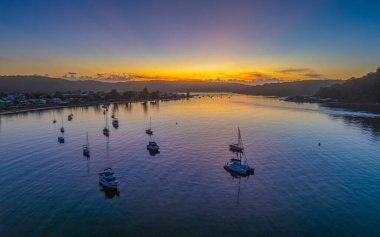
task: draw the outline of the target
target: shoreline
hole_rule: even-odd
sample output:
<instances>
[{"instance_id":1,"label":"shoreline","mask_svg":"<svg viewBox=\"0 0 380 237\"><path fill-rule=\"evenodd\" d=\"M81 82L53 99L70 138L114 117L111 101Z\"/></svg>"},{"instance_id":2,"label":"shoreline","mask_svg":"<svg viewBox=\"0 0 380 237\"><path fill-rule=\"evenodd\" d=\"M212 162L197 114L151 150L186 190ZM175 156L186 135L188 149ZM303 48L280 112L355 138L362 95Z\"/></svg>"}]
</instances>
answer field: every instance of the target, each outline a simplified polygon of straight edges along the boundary
<instances>
[{"instance_id":1,"label":"shoreline","mask_svg":"<svg viewBox=\"0 0 380 237\"><path fill-rule=\"evenodd\" d=\"M24 108L16 109L12 109L5 111L0 111L0 116L3 115L10 115L24 113L40 111L58 109L77 107L94 106L100 105L106 103L103 101L91 101L93 102L80 103L64 105L49 105L38 107ZM121 100L109 101L105 102L108 104L115 103L140 103L152 101L154 100L137 99L138 100ZM159 101L163 102L179 100L192 98L195 96L191 95L193 96L181 98L158 99L154 101Z\"/></svg>"}]
</instances>

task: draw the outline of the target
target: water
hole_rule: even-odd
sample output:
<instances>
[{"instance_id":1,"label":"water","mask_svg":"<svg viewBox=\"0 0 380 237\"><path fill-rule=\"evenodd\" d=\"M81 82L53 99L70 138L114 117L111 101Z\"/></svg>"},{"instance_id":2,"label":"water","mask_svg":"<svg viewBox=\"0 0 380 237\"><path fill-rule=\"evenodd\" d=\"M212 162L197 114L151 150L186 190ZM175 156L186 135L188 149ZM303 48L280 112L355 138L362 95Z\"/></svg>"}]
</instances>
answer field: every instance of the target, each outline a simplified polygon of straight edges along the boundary
<instances>
[{"instance_id":1,"label":"water","mask_svg":"<svg viewBox=\"0 0 380 237\"><path fill-rule=\"evenodd\" d=\"M135 103L127 108L123 103L111 108L119 119L120 126L117 130L111 127L109 140L102 133L104 118L100 107L70 108L54 111L58 123L53 125L53 111L48 111L2 116L0 122L0 168L2 175L0 182L0 236L244 236L380 236L380 117L375 114L320 107L314 104L304 105L278 101L277 99L236 95L222 97L205 97L179 101L162 102L157 105ZM240 179L234 178L222 168L231 156L227 145L237 140L237 126L240 127L249 163L255 168L255 175ZM113 167L121 183L119 193L105 191L98 184L98 172L108 166ZM145 133L151 115L155 139L161 147L161 153L152 157L145 148L150 138ZM88 130L92 157L88 160L82 156L82 147ZM65 143L59 145L56 138L64 115ZM69 123L66 116L72 112L75 117Z\"/></svg>"}]
</instances>

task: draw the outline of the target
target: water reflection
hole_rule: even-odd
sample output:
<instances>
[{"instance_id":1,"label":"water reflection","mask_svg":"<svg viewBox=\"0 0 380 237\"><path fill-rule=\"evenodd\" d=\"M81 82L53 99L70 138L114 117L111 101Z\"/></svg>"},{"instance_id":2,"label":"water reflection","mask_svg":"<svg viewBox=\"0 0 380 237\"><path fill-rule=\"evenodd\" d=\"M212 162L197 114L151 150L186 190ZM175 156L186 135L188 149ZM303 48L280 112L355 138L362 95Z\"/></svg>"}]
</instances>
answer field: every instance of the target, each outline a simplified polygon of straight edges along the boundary
<instances>
[{"instance_id":1,"label":"water reflection","mask_svg":"<svg viewBox=\"0 0 380 237\"><path fill-rule=\"evenodd\" d=\"M156 154L160 154L160 151L158 150L152 150L146 149L148 150L150 155L153 156L158 155Z\"/></svg>"},{"instance_id":2,"label":"water reflection","mask_svg":"<svg viewBox=\"0 0 380 237\"><path fill-rule=\"evenodd\" d=\"M128 102L130 103L126 103L125 106L127 112L131 112L132 110L132 103Z\"/></svg>"},{"instance_id":3,"label":"water reflection","mask_svg":"<svg viewBox=\"0 0 380 237\"><path fill-rule=\"evenodd\" d=\"M144 115L146 116L148 113L148 106L146 101L144 102L141 103L141 104L143 108Z\"/></svg>"},{"instance_id":4,"label":"water reflection","mask_svg":"<svg viewBox=\"0 0 380 237\"><path fill-rule=\"evenodd\" d=\"M332 120L341 120L343 121L345 125L352 127L358 127L362 129L363 130L371 132L373 136L380 136L380 117L374 116L375 117L369 116L356 116L348 114L346 115L333 114L329 114L329 118Z\"/></svg>"},{"instance_id":5,"label":"water reflection","mask_svg":"<svg viewBox=\"0 0 380 237\"><path fill-rule=\"evenodd\" d=\"M119 197L120 195L120 191L117 189L113 189L105 187L100 184L99 185L100 188L99 191L104 192L106 198L109 199L113 199L115 197Z\"/></svg>"}]
</instances>

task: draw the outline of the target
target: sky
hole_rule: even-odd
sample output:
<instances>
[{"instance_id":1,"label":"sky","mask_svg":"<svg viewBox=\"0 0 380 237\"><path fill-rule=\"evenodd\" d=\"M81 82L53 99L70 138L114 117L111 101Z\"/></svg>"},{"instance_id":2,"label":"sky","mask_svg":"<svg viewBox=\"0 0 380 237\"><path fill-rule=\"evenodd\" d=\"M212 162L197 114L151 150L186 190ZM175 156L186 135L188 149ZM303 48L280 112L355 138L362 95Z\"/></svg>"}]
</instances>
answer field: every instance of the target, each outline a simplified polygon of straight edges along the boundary
<instances>
[{"instance_id":1,"label":"sky","mask_svg":"<svg viewBox=\"0 0 380 237\"><path fill-rule=\"evenodd\" d=\"M324 0L313 1L273 0L214 0L172 0L138 0L134 1L120 0L75 0L33 1L0 0L0 75L26 75L37 74L57 77L66 76L93 78L123 78L127 80L148 80L152 79L173 80L216 80L249 81L317 79L347 79L353 77L358 77L375 70L380 66L380 1L347 1Z\"/></svg>"}]
</instances>

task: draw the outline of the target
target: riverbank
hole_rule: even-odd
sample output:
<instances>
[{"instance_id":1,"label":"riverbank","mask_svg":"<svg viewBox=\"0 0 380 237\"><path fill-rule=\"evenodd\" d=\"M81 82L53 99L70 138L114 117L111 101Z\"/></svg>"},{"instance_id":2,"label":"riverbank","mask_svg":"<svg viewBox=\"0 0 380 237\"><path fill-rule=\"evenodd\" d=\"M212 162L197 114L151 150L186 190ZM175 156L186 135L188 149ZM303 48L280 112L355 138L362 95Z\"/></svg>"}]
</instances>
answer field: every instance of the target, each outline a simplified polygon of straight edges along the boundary
<instances>
[{"instance_id":1,"label":"riverbank","mask_svg":"<svg viewBox=\"0 0 380 237\"><path fill-rule=\"evenodd\" d=\"M322 105L320 106L335 108L345 109L353 111L364 111L377 114L380 114L380 105L377 103L368 103L342 102L337 100L329 99L324 99L312 96L289 96L285 98L279 98L279 100L296 103L308 103L312 104L314 103Z\"/></svg>"},{"instance_id":2,"label":"riverbank","mask_svg":"<svg viewBox=\"0 0 380 237\"><path fill-rule=\"evenodd\" d=\"M73 107L95 106L97 106L101 105L105 103L103 99L102 101L94 101L88 102L90 101L75 103L73 103L65 105L54 105L26 106L20 107L22 106L16 107L5 107L5 109L0 109L0 115L9 115L21 113L25 113L39 111L47 110L58 109ZM126 100L114 100L106 101L107 104L112 103L143 103L147 103L150 101L157 101L158 104L160 102L158 101L164 102L178 100L191 98L197 95L189 95L189 96L178 98L169 98L165 99L149 100L140 99Z\"/></svg>"}]
</instances>

